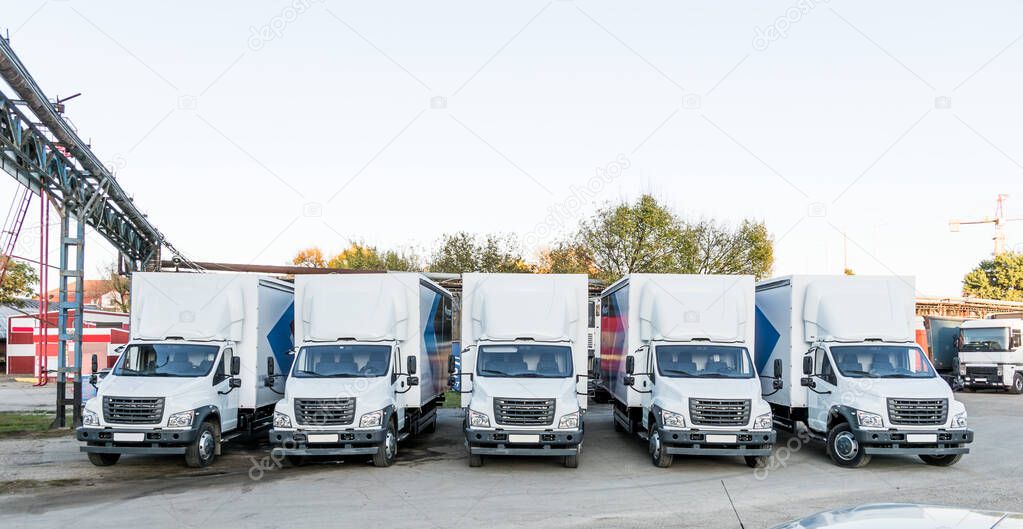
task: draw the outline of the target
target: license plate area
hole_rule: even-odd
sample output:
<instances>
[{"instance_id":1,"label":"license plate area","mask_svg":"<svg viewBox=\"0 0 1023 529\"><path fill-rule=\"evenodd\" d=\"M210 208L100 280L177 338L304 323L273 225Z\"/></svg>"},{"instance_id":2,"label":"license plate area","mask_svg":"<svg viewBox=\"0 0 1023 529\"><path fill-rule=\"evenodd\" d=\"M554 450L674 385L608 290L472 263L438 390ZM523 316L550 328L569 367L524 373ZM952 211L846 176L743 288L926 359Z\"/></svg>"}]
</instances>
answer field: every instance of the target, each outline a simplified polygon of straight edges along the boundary
<instances>
[{"instance_id":1,"label":"license plate area","mask_svg":"<svg viewBox=\"0 0 1023 529\"><path fill-rule=\"evenodd\" d=\"M145 433L136 433L114 432L113 435L113 441L118 442L143 442L145 438Z\"/></svg>"},{"instance_id":2,"label":"license plate area","mask_svg":"<svg viewBox=\"0 0 1023 529\"><path fill-rule=\"evenodd\" d=\"M539 434L534 435L528 434L510 434L508 437L508 443L520 443L537 444L540 442L540 438Z\"/></svg>"},{"instance_id":3,"label":"license plate area","mask_svg":"<svg viewBox=\"0 0 1023 529\"><path fill-rule=\"evenodd\" d=\"M706 434L706 443L723 444L735 444L737 441L737 435L712 434Z\"/></svg>"},{"instance_id":4,"label":"license plate area","mask_svg":"<svg viewBox=\"0 0 1023 529\"><path fill-rule=\"evenodd\" d=\"M906 438L907 442L912 443L937 443L937 434L907 434Z\"/></svg>"},{"instance_id":5,"label":"license plate area","mask_svg":"<svg viewBox=\"0 0 1023 529\"><path fill-rule=\"evenodd\" d=\"M308 443L337 443L339 438L337 434L308 434Z\"/></svg>"}]
</instances>

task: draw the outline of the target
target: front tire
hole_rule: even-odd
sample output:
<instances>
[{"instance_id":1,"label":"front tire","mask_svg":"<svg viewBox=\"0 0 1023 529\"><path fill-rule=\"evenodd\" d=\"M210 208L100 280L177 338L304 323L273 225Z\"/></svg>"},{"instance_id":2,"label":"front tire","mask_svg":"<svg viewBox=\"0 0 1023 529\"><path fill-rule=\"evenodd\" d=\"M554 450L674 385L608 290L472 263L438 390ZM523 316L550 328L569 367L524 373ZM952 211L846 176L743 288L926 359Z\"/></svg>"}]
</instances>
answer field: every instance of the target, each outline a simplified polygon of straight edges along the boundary
<instances>
[{"instance_id":1,"label":"front tire","mask_svg":"<svg viewBox=\"0 0 1023 529\"><path fill-rule=\"evenodd\" d=\"M564 468L571 468L573 469L578 467L578 455L570 455L568 456L564 456L563 463Z\"/></svg>"},{"instance_id":2,"label":"front tire","mask_svg":"<svg viewBox=\"0 0 1023 529\"><path fill-rule=\"evenodd\" d=\"M962 454L953 454L949 455L938 456L930 455L919 455L919 458L925 463L933 466L946 467L954 465L959 462L962 457Z\"/></svg>"},{"instance_id":3,"label":"front tire","mask_svg":"<svg viewBox=\"0 0 1023 529\"><path fill-rule=\"evenodd\" d=\"M483 467L483 456L478 454L469 454L469 467L473 468Z\"/></svg>"},{"instance_id":4,"label":"front tire","mask_svg":"<svg viewBox=\"0 0 1023 529\"><path fill-rule=\"evenodd\" d=\"M744 456L745 464L750 468L758 469L761 468L766 468L768 464L768 457L764 456Z\"/></svg>"},{"instance_id":5,"label":"front tire","mask_svg":"<svg viewBox=\"0 0 1023 529\"><path fill-rule=\"evenodd\" d=\"M853 434L852 429L848 423L843 422L834 426L829 432L827 439L827 453L836 465L847 468L859 468L868 464L871 458L865 451Z\"/></svg>"},{"instance_id":6,"label":"front tire","mask_svg":"<svg viewBox=\"0 0 1023 529\"><path fill-rule=\"evenodd\" d=\"M659 468L666 468L671 466L673 462L673 455L667 453L655 424L651 424L648 437L649 441L649 450L653 464Z\"/></svg>"},{"instance_id":7,"label":"front tire","mask_svg":"<svg viewBox=\"0 0 1023 529\"><path fill-rule=\"evenodd\" d=\"M373 464L377 467L388 467L392 465L396 459L397 449L397 435L394 423L390 421L384 439L378 447L377 453L373 455Z\"/></svg>"},{"instance_id":8,"label":"front tire","mask_svg":"<svg viewBox=\"0 0 1023 529\"><path fill-rule=\"evenodd\" d=\"M117 463L121 455L117 453L93 453L88 453L88 458L91 463L96 466L110 466Z\"/></svg>"},{"instance_id":9,"label":"front tire","mask_svg":"<svg viewBox=\"0 0 1023 529\"><path fill-rule=\"evenodd\" d=\"M218 441L215 429L213 425L210 421L204 421L200 426L196 438L188 445L185 456L187 466L193 468L205 468L212 464L215 459Z\"/></svg>"},{"instance_id":10,"label":"front tire","mask_svg":"<svg viewBox=\"0 0 1023 529\"><path fill-rule=\"evenodd\" d=\"M1015 373L1012 385L1009 390L1010 393L1016 395L1023 393L1023 373Z\"/></svg>"}]
</instances>

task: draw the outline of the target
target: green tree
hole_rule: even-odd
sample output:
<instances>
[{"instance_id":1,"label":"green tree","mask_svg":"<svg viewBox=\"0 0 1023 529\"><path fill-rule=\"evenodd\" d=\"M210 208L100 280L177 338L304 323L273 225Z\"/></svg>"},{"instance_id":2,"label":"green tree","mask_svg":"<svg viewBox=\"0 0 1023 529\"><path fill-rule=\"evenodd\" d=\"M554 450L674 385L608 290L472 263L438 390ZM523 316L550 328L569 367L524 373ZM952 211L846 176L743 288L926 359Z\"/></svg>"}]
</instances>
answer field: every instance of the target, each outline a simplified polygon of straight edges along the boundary
<instances>
[{"instance_id":1,"label":"green tree","mask_svg":"<svg viewBox=\"0 0 1023 529\"><path fill-rule=\"evenodd\" d=\"M387 250L382 253L375 247L356 242L326 262L326 266L332 268L358 270L369 270L416 271L421 270L418 257L413 251L401 251Z\"/></svg>"},{"instance_id":2,"label":"green tree","mask_svg":"<svg viewBox=\"0 0 1023 529\"><path fill-rule=\"evenodd\" d=\"M769 275L773 267L773 241L763 222L756 222L746 219L735 229L711 220L703 220L687 225L687 234L676 254L681 261L678 270L683 273L706 274L746 274L753 275L759 279Z\"/></svg>"},{"instance_id":3,"label":"green tree","mask_svg":"<svg viewBox=\"0 0 1023 529\"><path fill-rule=\"evenodd\" d=\"M531 272L534 268L525 262L513 237L494 234L476 236L464 231L442 236L440 244L431 257L427 268L433 272L454 273L477 272L497 272L518 273Z\"/></svg>"},{"instance_id":4,"label":"green tree","mask_svg":"<svg viewBox=\"0 0 1023 529\"><path fill-rule=\"evenodd\" d=\"M984 260L964 277L963 284L963 295L991 299L1011 301L1023 301L1023 253L1011 252L998 255L991 259Z\"/></svg>"},{"instance_id":5,"label":"green tree","mask_svg":"<svg viewBox=\"0 0 1023 529\"><path fill-rule=\"evenodd\" d=\"M20 307L23 303L18 299L32 296L34 292L33 286L38 283L39 278L34 268L25 263L13 260L6 256L0 256L1 264L6 264L7 271L2 284L0 284L0 304L12 304Z\"/></svg>"}]
</instances>

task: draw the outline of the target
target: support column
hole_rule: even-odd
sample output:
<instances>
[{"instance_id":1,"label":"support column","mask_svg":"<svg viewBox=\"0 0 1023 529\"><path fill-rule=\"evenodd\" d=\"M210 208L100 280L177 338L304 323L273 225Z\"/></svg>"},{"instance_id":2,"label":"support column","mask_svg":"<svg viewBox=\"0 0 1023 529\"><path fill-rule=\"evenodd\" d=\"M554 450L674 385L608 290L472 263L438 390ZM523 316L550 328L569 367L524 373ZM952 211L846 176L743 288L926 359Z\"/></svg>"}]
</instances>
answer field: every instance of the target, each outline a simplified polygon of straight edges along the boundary
<instances>
[{"instance_id":1,"label":"support column","mask_svg":"<svg viewBox=\"0 0 1023 529\"><path fill-rule=\"evenodd\" d=\"M84 246L85 226L81 216L73 219L70 208L65 208L61 217L60 269L58 310L57 405L55 427L67 427L66 408L68 404L74 405L73 425L78 426L81 422L81 375L82 337L84 298ZM67 375L70 371L73 375L73 401L69 403L66 398ZM69 350L72 345L74 350L74 366L69 368L67 361ZM74 301L69 301L69 280L74 280ZM73 312L74 327L69 334L68 321Z\"/></svg>"}]
</instances>

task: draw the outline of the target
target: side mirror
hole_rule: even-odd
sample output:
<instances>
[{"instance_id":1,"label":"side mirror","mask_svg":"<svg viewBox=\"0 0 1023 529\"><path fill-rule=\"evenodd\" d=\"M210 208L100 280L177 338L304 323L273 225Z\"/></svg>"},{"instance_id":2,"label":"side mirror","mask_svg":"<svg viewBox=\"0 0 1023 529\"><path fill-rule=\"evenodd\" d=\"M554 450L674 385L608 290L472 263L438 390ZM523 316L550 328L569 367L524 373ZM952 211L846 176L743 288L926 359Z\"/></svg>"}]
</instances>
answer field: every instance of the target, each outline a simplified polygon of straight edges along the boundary
<instances>
[{"instance_id":1,"label":"side mirror","mask_svg":"<svg viewBox=\"0 0 1023 529\"><path fill-rule=\"evenodd\" d=\"M783 388L784 386L784 382L781 378L777 378L773 380L772 387L775 390L779 390Z\"/></svg>"},{"instance_id":2,"label":"side mirror","mask_svg":"<svg viewBox=\"0 0 1023 529\"><path fill-rule=\"evenodd\" d=\"M800 382L801 386L805 387L812 388L816 387L816 385L812 378L813 377L806 376L808 377L801 377Z\"/></svg>"},{"instance_id":3,"label":"side mirror","mask_svg":"<svg viewBox=\"0 0 1023 529\"><path fill-rule=\"evenodd\" d=\"M780 358L776 358L773 363L773 373L774 377L778 379L782 379L784 370L783 367L783 363Z\"/></svg>"},{"instance_id":4,"label":"side mirror","mask_svg":"<svg viewBox=\"0 0 1023 529\"><path fill-rule=\"evenodd\" d=\"M415 356L411 356L407 358L407 373L410 375L417 375L417 360Z\"/></svg>"},{"instance_id":5,"label":"side mirror","mask_svg":"<svg viewBox=\"0 0 1023 529\"><path fill-rule=\"evenodd\" d=\"M804 356L803 361L802 371L804 375L811 375L813 372L813 364L814 364L812 356L806 355L808 356Z\"/></svg>"},{"instance_id":6,"label":"side mirror","mask_svg":"<svg viewBox=\"0 0 1023 529\"><path fill-rule=\"evenodd\" d=\"M626 386L633 386L635 382L635 377L630 375L623 377L623 385Z\"/></svg>"},{"instance_id":7,"label":"side mirror","mask_svg":"<svg viewBox=\"0 0 1023 529\"><path fill-rule=\"evenodd\" d=\"M89 384L93 386L96 386L98 382L98 375L94 372L89 378Z\"/></svg>"},{"instance_id":8,"label":"side mirror","mask_svg":"<svg viewBox=\"0 0 1023 529\"><path fill-rule=\"evenodd\" d=\"M448 373L453 375L456 371L455 357L456 356L452 355L448 357Z\"/></svg>"},{"instance_id":9,"label":"side mirror","mask_svg":"<svg viewBox=\"0 0 1023 529\"><path fill-rule=\"evenodd\" d=\"M413 386L418 386L419 384L419 377L417 376L411 376L407 378L407 380L408 386L412 387Z\"/></svg>"},{"instance_id":10,"label":"side mirror","mask_svg":"<svg viewBox=\"0 0 1023 529\"><path fill-rule=\"evenodd\" d=\"M231 376L235 376L239 375L241 370L240 365L240 357L232 356L231 363Z\"/></svg>"},{"instance_id":11,"label":"side mirror","mask_svg":"<svg viewBox=\"0 0 1023 529\"><path fill-rule=\"evenodd\" d=\"M231 378L229 381L229 387L232 388L240 388L242 384L242 383L241 379L237 378Z\"/></svg>"},{"instance_id":12,"label":"side mirror","mask_svg":"<svg viewBox=\"0 0 1023 529\"><path fill-rule=\"evenodd\" d=\"M1013 330L1011 334L1010 343L1010 349L1014 350L1020 348L1023 343L1023 333L1017 330Z\"/></svg>"},{"instance_id":13,"label":"side mirror","mask_svg":"<svg viewBox=\"0 0 1023 529\"><path fill-rule=\"evenodd\" d=\"M272 377L274 376L275 368L275 363L273 358L272 356L267 358L267 375L268 377Z\"/></svg>"},{"instance_id":14,"label":"side mirror","mask_svg":"<svg viewBox=\"0 0 1023 529\"><path fill-rule=\"evenodd\" d=\"M98 370L98 358L96 354L92 354L94 355L91 355L91 372L95 374Z\"/></svg>"},{"instance_id":15,"label":"side mirror","mask_svg":"<svg viewBox=\"0 0 1023 529\"><path fill-rule=\"evenodd\" d=\"M635 366L635 357L629 355L626 359L626 373L630 375L634 374Z\"/></svg>"}]
</instances>

